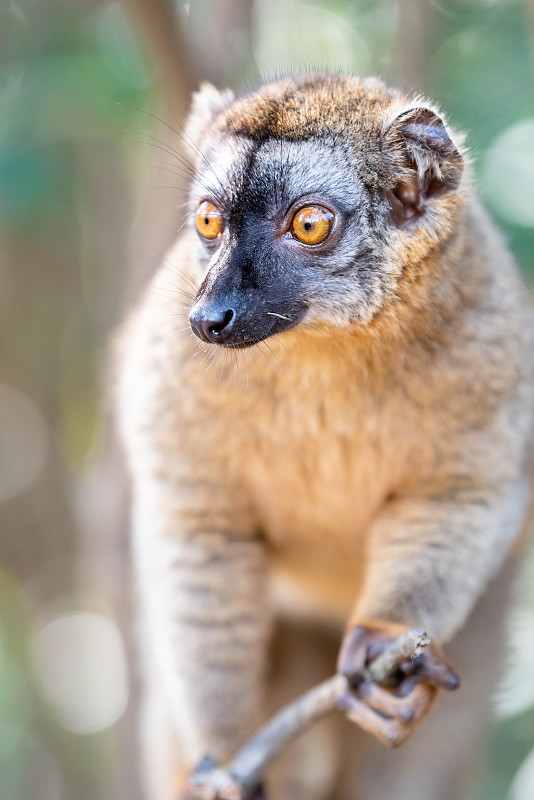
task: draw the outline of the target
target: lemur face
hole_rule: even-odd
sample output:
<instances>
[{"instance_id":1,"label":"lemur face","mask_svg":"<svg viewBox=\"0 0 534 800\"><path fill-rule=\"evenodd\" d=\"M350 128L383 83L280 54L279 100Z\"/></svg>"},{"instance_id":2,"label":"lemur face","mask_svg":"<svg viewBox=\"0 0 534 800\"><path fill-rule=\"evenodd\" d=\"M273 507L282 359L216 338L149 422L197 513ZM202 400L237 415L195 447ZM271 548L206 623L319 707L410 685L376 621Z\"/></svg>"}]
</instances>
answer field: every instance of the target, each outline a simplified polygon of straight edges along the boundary
<instances>
[{"instance_id":1,"label":"lemur face","mask_svg":"<svg viewBox=\"0 0 534 800\"><path fill-rule=\"evenodd\" d=\"M218 182L207 166L194 188L195 193L205 197L198 207L195 220L203 260L208 270L190 317L193 330L203 340L239 347L250 345L294 326L306 319L311 321L323 318L343 324L349 317L358 318L360 310L371 303L376 273L375 254L380 244L370 226L370 201L362 182L344 156L343 151L330 142L269 140L258 145L252 142L237 147L235 142L228 143L226 153L215 150L207 155L215 173L222 176ZM225 155L229 159L223 171L220 164Z\"/></svg>"},{"instance_id":2,"label":"lemur face","mask_svg":"<svg viewBox=\"0 0 534 800\"><path fill-rule=\"evenodd\" d=\"M336 107L335 96L324 99L331 107L317 113L317 104L300 103L301 127L287 110L288 93L276 101L269 97L269 114L265 113L263 90L221 113L216 123L204 131L197 174L191 189L192 218L205 273L189 318L194 333L203 341L235 348L247 347L303 323L338 325L368 324L392 294L402 274L402 265L391 258L392 236L413 236L419 223L427 224L427 204L443 193L442 173L431 160L420 170L416 155L405 146L398 166L393 165L400 148L397 141L387 145L389 115L383 110L380 125L370 108L356 110ZM432 153L435 144L449 143L455 158L461 159L439 118L430 110L418 109L419 121L407 120L424 139L424 153ZM444 191L455 189L454 181ZM386 108L390 98L381 99Z\"/></svg>"}]
</instances>

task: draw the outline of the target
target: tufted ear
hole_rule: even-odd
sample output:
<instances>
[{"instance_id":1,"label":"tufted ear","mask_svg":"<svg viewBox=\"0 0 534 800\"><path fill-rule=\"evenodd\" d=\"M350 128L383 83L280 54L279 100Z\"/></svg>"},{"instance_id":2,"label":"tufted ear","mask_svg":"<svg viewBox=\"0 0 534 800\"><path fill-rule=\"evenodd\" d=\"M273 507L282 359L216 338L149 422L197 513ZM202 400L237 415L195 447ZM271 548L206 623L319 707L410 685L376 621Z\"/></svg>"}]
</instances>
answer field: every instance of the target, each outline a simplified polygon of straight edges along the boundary
<instances>
[{"instance_id":1,"label":"tufted ear","mask_svg":"<svg viewBox=\"0 0 534 800\"><path fill-rule=\"evenodd\" d=\"M194 92L189 115L185 129L186 137L196 145L200 145L204 133L219 113L227 109L234 98L233 93L229 90L219 91L211 84L206 82L201 85L199 92Z\"/></svg>"},{"instance_id":2,"label":"tufted ear","mask_svg":"<svg viewBox=\"0 0 534 800\"><path fill-rule=\"evenodd\" d=\"M416 107L402 112L387 124L384 134L382 149L386 162L397 179L387 194L392 210L392 221L399 226L423 216L431 199L458 188L463 173L463 159L458 149L452 140L441 118L432 109L425 107Z\"/></svg>"}]
</instances>

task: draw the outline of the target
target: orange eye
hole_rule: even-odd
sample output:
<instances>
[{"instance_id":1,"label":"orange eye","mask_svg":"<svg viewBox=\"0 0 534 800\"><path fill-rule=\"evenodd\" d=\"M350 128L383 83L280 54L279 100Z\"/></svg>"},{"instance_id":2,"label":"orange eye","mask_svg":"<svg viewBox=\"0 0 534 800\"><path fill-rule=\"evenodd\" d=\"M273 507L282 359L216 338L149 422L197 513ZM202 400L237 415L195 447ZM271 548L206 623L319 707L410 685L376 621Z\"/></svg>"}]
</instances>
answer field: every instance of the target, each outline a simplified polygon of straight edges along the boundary
<instances>
[{"instance_id":1,"label":"orange eye","mask_svg":"<svg viewBox=\"0 0 534 800\"><path fill-rule=\"evenodd\" d=\"M322 243L327 237L331 230L334 218L334 214L326 209L319 206L308 206L299 210L295 215L292 222L292 230L295 237L301 242L307 245L316 245Z\"/></svg>"},{"instance_id":2,"label":"orange eye","mask_svg":"<svg viewBox=\"0 0 534 800\"><path fill-rule=\"evenodd\" d=\"M199 232L205 239L214 240L222 235L224 224L221 213L217 207L208 201L203 201L198 208L196 216L196 225Z\"/></svg>"}]
</instances>

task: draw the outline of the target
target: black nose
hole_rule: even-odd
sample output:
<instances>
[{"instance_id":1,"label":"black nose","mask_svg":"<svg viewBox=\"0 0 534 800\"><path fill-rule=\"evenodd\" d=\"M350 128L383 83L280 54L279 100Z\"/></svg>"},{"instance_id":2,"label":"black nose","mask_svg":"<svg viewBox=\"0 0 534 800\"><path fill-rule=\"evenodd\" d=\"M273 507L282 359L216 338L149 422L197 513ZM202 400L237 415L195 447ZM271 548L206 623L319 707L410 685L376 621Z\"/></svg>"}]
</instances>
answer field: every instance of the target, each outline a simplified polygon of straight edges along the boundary
<instances>
[{"instance_id":1,"label":"black nose","mask_svg":"<svg viewBox=\"0 0 534 800\"><path fill-rule=\"evenodd\" d=\"M231 334L235 317L235 313L233 309L221 310L208 309L204 311L200 308L192 310L189 319L191 327L196 336L203 341L211 343L221 343L228 339Z\"/></svg>"}]
</instances>

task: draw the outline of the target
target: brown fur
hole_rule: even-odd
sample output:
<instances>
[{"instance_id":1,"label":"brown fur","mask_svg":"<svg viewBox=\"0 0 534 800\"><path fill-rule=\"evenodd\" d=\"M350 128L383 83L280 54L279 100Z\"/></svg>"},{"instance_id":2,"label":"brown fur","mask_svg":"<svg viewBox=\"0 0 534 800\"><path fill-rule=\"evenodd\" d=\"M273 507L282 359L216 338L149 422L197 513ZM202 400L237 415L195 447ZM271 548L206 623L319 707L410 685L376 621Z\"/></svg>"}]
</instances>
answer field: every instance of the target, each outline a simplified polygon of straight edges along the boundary
<instances>
[{"instance_id":1,"label":"brown fur","mask_svg":"<svg viewBox=\"0 0 534 800\"><path fill-rule=\"evenodd\" d=\"M532 315L524 287L503 242L473 194L465 175L459 187L434 198L419 223L390 229L381 262L385 289L378 308L362 320L344 326L324 316L308 328L305 322L253 348L234 352L198 343L185 328L183 292L201 284L207 269L198 258L194 230L183 234L123 330L120 347L119 416L133 477L136 558L146 630L143 646L151 653L146 692L158 697L178 749L170 771L208 751L228 759L265 713L262 702L269 638L277 615L326 624L338 641L346 623L375 618L426 627L443 645L462 628L493 574L500 569L525 520L530 488L529 448L532 437ZM379 81L327 76L278 82L228 104L211 91L209 109L197 98L190 129L199 146L231 138L237 150L243 141L280 137L292 141L351 135L359 145L363 180L370 188L386 191L407 174L407 162L399 143L388 146L388 124L405 109L427 105L384 87ZM419 781L413 792L387 775L381 785L374 754L375 800L409 796L415 800L437 800L442 790ZM355 798L354 790L345 765L336 796ZM169 800L161 774L153 800ZM327 779L317 796L332 797ZM300 797L294 788L275 797ZM361 765L361 788L369 782Z\"/></svg>"}]
</instances>

